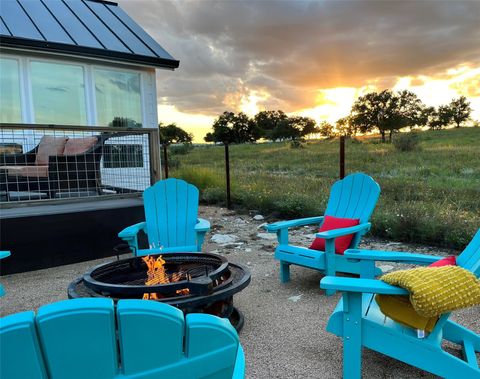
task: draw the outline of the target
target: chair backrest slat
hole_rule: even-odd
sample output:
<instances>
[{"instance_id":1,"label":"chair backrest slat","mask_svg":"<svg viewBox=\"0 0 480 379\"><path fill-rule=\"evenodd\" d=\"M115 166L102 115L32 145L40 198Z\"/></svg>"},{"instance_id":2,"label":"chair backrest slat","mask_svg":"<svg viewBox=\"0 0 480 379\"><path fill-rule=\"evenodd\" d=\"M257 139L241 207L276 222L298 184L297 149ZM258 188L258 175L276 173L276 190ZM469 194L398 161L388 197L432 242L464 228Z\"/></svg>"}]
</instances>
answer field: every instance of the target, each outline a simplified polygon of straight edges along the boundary
<instances>
[{"instance_id":1,"label":"chair backrest slat","mask_svg":"<svg viewBox=\"0 0 480 379\"><path fill-rule=\"evenodd\" d=\"M118 373L118 363L113 300L104 298L82 298L84 299L68 300L43 306L39 310L36 317L37 328L40 342L46 365L50 377L57 378L67 377L71 379L80 379L84 378L95 379L113 378Z\"/></svg>"},{"instance_id":2,"label":"chair backrest slat","mask_svg":"<svg viewBox=\"0 0 480 379\"><path fill-rule=\"evenodd\" d=\"M152 186L145 190L143 194L144 206L145 217L147 229L148 239L151 248L153 247L153 243L157 243L160 239L159 233L157 225L157 208L155 192Z\"/></svg>"},{"instance_id":3,"label":"chair backrest slat","mask_svg":"<svg viewBox=\"0 0 480 379\"><path fill-rule=\"evenodd\" d=\"M189 358L195 358L191 361L196 365L196 370L199 374L198 377L215 379L226 378L232 378L235 365L235 361L239 344L238 336L228 320L219 318L213 319L210 315L200 314L191 314L186 317L185 355Z\"/></svg>"},{"instance_id":4,"label":"chair backrest slat","mask_svg":"<svg viewBox=\"0 0 480 379\"><path fill-rule=\"evenodd\" d=\"M35 324L34 313L30 311L12 315L0 319L0 378L5 379L32 378L36 378L40 379L47 378L47 374L40 349Z\"/></svg>"},{"instance_id":5,"label":"chair backrest slat","mask_svg":"<svg viewBox=\"0 0 480 379\"><path fill-rule=\"evenodd\" d=\"M145 190L143 196L149 243L151 247L165 247L195 245L195 225L197 221L199 193L196 187L182 180L171 178L159 182Z\"/></svg>"},{"instance_id":6,"label":"chair backrest slat","mask_svg":"<svg viewBox=\"0 0 480 379\"><path fill-rule=\"evenodd\" d=\"M123 371L125 375L134 375L142 372L156 369L160 367L176 364L183 358L183 340L185 323L183 313L177 309L162 303L149 302L142 300L132 300L127 302L119 302L117 309L118 324L119 328L120 350Z\"/></svg>"},{"instance_id":7,"label":"chair backrest slat","mask_svg":"<svg viewBox=\"0 0 480 379\"><path fill-rule=\"evenodd\" d=\"M462 267L471 271L478 277L480 276L480 230L479 228L473 238L464 250L457 258L457 265L462 266Z\"/></svg>"}]
</instances>

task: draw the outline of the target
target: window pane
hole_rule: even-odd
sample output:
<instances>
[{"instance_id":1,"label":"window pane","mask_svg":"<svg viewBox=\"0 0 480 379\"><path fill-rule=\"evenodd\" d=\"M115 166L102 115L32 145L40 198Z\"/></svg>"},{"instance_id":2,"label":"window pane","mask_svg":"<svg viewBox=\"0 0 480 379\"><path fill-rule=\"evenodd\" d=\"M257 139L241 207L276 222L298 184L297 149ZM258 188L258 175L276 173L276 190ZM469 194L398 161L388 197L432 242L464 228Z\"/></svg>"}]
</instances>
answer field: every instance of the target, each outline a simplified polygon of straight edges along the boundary
<instances>
[{"instance_id":1,"label":"window pane","mask_svg":"<svg viewBox=\"0 0 480 379\"><path fill-rule=\"evenodd\" d=\"M142 121L141 110L140 77L140 73L133 73L102 69L94 69L97 116L98 124L102 126L141 126Z\"/></svg>"},{"instance_id":2,"label":"window pane","mask_svg":"<svg viewBox=\"0 0 480 379\"><path fill-rule=\"evenodd\" d=\"M87 125L85 99L85 92L83 66L61 64L42 62L31 62L31 79L35 121L37 123L73 125Z\"/></svg>"},{"instance_id":3,"label":"window pane","mask_svg":"<svg viewBox=\"0 0 480 379\"><path fill-rule=\"evenodd\" d=\"M5 123L21 123L21 110L19 69L19 65L18 61L14 59L0 58L0 122Z\"/></svg>"}]
</instances>

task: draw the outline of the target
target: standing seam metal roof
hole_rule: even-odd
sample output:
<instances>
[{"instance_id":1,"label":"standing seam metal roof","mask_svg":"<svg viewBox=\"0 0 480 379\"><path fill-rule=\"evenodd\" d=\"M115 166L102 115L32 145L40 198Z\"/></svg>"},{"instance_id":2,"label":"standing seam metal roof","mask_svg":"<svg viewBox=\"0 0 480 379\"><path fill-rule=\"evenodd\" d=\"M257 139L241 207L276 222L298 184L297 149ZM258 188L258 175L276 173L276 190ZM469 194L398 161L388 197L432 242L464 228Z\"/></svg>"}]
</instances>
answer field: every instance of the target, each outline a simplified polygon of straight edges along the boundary
<instances>
[{"instance_id":1,"label":"standing seam metal roof","mask_svg":"<svg viewBox=\"0 0 480 379\"><path fill-rule=\"evenodd\" d=\"M175 59L165 50L115 3L101 0L1 0L0 11L0 46L4 47L25 48L82 56L86 56L173 69L179 67L179 61Z\"/></svg>"}]
</instances>

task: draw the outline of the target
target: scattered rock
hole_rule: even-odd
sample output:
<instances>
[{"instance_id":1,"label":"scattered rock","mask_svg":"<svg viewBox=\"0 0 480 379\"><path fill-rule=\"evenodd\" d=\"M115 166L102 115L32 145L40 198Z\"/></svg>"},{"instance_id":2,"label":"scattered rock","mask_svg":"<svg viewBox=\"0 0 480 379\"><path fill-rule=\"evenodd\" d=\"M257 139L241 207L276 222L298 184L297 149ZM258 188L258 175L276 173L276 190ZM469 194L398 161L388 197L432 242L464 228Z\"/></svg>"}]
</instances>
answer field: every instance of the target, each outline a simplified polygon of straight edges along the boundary
<instances>
[{"instance_id":1,"label":"scattered rock","mask_svg":"<svg viewBox=\"0 0 480 379\"><path fill-rule=\"evenodd\" d=\"M390 265L380 265L379 268L383 271L381 272L386 273L392 270L394 267Z\"/></svg>"},{"instance_id":2,"label":"scattered rock","mask_svg":"<svg viewBox=\"0 0 480 379\"><path fill-rule=\"evenodd\" d=\"M253 251L252 250L251 248L247 248L246 247L245 252L249 253Z\"/></svg>"},{"instance_id":3,"label":"scattered rock","mask_svg":"<svg viewBox=\"0 0 480 379\"><path fill-rule=\"evenodd\" d=\"M215 234L211 237L210 241L219 244L226 244L235 242L237 236L225 234Z\"/></svg>"},{"instance_id":4,"label":"scattered rock","mask_svg":"<svg viewBox=\"0 0 480 379\"><path fill-rule=\"evenodd\" d=\"M277 238L276 234L272 233L257 233L256 237L267 240L276 240Z\"/></svg>"},{"instance_id":5,"label":"scattered rock","mask_svg":"<svg viewBox=\"0 0 480 379\"><path fill-rule=\"evenodd\" d=\"M237 242L239 243L231 243L222 245L223 247L228 248L237 248L245 243L241 242Z\"/></svg>"},{"instance_id":6,"label":"scattered rock","mask_svg":"<svg viewBox=\"0 0 480 379\"><path fill-rule=\"evenodd\" d=\"M264 216L262 215L258 215L260 214L256 215L253 217L254 220L259 221L264 220Z\"/></svg>"},{"instance_id":7,"label":"scattered rock","mask_svg":"<svg viewBox=\"0 0 480 379\"><path fill-rule=\"evenodd\" d=\"M301 299L302 295L301 293L300 295L292 296L287 299L291 301L293 302L297 302Z\"/></svg>"},{"instance_id":8,"label":"scattered rock","mask_svg":"<svg viewBox=\"0 0 480 379\"><path fill-rule=\"evenodd\" d=\"M267 222L263 223L257 226L257 229L264 229L265 226L269 224L265 223Z\"/></svg>"},{"instance_id":9,"label":"scattered rock","mask_svg":"<svg viewBox=\"0 0 480 379\"><path fill-rule=\"evenodd\" d=\"M233 221L237 224L248 224L248 221L245 220L241 218L237 218Z\"/></svg>"}]
</instances>

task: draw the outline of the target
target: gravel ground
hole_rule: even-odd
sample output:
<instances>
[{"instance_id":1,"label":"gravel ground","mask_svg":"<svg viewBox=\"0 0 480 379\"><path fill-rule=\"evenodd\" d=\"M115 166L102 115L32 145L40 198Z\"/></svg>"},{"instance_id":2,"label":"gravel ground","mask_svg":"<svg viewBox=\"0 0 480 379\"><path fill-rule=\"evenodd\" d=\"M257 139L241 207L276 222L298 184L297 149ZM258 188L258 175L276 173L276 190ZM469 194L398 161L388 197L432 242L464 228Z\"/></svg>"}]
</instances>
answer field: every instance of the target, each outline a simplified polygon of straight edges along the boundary
<instances>
[{"instance_id":1,"label":"gravel ground","mask_svg":"<svg viewBox=\"0 0 480 379\"><path fill-rule=\"evenodd\" d=\"M240 335L246 356L248 378L280 378L285 379L308 378L342 378L342 343L339 338L325 331L326 323L340 296L325 297L319 287L319 282L322 276L317 272L292 265L291 282L282 285L278 279L278 263L272 259L276 240L273 235L264 235L261 225L266 220L256 220L250 215L240 215L222 208L212 207L200 207L201 216L211 220L212 229L204 246L204 252L214 252L225 255L230 261L245 264L250 268L252 276L251 284L234 298L235 305L245 314L245 325ZM89 267L111 259L104 259L1 277L7 293L0 301L0 316L31 309L35 309L44 304L65 299L67 286L75 278L82 275ZM363 377L368 378L433 378L434 376L372 351L365 350L363 354ZM366 239L360 247L370 249L397 250L440 255L444 256L455 252L449 250ZM479 334L480 328L480 307L475 307L456 313L454 319ZM291 240L300 245L308 245L314 236L313 228L302 228L293 232ZM210 238L216 234L234 236L232 242L221 244L212 242ZM396 269L395 265L383 265L384 270Z\"/></svg>"}]
</instances>

